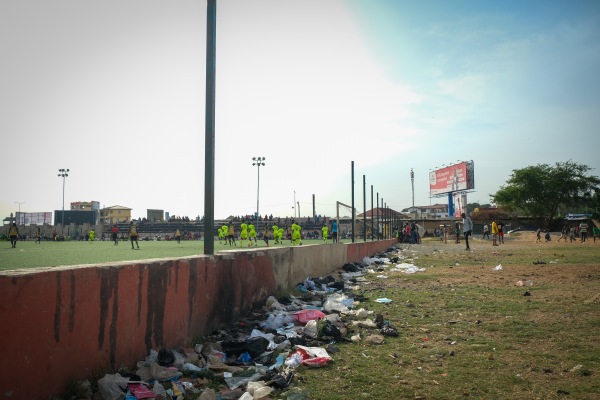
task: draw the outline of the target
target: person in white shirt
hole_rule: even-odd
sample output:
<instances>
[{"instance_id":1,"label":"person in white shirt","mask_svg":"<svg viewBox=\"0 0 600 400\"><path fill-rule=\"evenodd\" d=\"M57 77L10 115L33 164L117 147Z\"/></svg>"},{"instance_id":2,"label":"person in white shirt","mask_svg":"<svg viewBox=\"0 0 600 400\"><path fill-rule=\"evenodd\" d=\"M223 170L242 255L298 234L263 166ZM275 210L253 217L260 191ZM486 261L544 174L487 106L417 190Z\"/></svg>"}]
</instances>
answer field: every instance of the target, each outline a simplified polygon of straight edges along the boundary
<instances>
[{"instance_id":1,"label":"person in white shirt","mask_svg":"<svg viewBox=\"0 0 600 400\"><path fill-rule=\"evenodd\" d=\"M466 247L465 250L470 250L469 242L468 237L472 234L473 224L471 218L465 215L467 214L463 213L462 212L461 216L463 219L463 228L464 238L466 243Z\"/></svg>"}]
</instances>

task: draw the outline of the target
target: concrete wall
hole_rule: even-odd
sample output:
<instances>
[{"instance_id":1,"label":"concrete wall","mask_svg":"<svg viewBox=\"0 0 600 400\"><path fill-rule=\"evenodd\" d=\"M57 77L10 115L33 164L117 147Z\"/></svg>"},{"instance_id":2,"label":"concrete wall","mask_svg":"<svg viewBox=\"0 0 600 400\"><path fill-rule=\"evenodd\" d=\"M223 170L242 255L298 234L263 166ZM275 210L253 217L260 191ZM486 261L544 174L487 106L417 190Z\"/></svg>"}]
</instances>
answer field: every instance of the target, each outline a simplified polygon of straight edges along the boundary
<instances>
[{"instance_id":1,"label":"concrete wall","mask_svg":"<svg viewBox=\"0 0 600 400\"><path fill-rule=\"evenodd\" d=\"M268 296L289 291L306 278L328 275L346 263L360 260L389 248L394 240L351 244L321 245L243 250L219 253L213 257L203 256L175 259L146 260L138 262L51 268L36 270L8 271L0 274L0 320L4 321L0 334L1 356L0 363L0 399L42 399L62 392L70 379L88 379L95 370L102 368L114 369L123 366L131 368L152 349L171 348L188 343L190 339L235 322L254 307L262 305Z\"/></svg>"}]
</instances>

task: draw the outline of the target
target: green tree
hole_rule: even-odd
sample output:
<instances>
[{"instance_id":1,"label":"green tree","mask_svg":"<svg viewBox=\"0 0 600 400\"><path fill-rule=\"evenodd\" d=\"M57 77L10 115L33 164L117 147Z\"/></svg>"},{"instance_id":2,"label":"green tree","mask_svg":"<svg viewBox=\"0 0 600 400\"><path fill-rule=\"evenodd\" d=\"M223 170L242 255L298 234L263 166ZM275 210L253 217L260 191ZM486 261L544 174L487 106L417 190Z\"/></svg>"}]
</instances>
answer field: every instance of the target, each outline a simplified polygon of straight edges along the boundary
<instances>
[{"instance_id":1,"label":"green tree","mask_svg":"<svg viewBox=\"0 0 600 400\"><path fill-rule=\"evenodd\" d=\"M597 211L597 201L600 190L600 179L596 176L587 175L591 168L586 165L579 164L571 161L557 163L553 166L546 164L540 164L513 171L511 176L507 183L491 196L492 201L510 212L516 212L523 213L527 216L542 219L546 217L550 222L575 208L580 212L585 209L593 212Z\"/></svg>"}]
</instances>

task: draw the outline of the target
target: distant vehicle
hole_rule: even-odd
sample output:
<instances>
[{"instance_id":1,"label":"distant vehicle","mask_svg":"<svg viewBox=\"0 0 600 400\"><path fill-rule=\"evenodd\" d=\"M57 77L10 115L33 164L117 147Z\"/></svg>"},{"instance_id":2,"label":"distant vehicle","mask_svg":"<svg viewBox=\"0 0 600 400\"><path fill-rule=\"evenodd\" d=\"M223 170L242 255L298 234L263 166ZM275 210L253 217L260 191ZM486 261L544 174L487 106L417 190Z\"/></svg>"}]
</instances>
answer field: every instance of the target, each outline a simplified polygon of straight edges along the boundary
<instances>
[{"instance_id":1,"label":"distant vehicle","mask_svg":"<svg viewBox=\"0 0 600 400\"><path fill-rule=\"evenodd\" d=\"M539 227L538 226L528 225L523 225L507 232L507 234L515 233L518 232L522 232L533 231L533 232L537 231Z\"/></svg>"},{"instance_id":2,"label":"distant vehicle","mask_svg":"<svg viewBox=\"0 0 600 400\"><path fill-rule=\"evenodd\" d=\"M565 217L566 220L584 220L592 217L592 214L567 214Z\"/></svg>"}]
</instances>

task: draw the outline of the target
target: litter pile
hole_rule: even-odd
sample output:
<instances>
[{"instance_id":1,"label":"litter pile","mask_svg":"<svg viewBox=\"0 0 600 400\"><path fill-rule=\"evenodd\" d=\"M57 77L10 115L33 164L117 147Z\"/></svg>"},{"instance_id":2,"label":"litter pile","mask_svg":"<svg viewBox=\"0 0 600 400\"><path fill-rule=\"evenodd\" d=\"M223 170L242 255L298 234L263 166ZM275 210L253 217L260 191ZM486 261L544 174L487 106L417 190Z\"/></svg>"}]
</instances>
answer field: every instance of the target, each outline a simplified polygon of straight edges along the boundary
<instances>
[{"instance_id":1,"label":"litter pile","mask_svg":"<svg viewBox=\"0 0 600 400\"><path fill-rule=\"evenodd\" d=\"M338 273L339 277L308 278L297 286L295 294L279 298L269 297L263 306L228 329L214 331L193 348L185 348L152 350L146 358L138 362L134 372L120 370L117 374L107 374L97 382L99 391L92 398L109 400L122 399L191 399L212 400L239 399L243 400L280 398L299 400L309 398L307 393L294 386L295 373L301 368L314 368L324 366L334 362L332 355L341 350L335 345L365 340L372 344L382 344L386 337L398 337L398 330L381 314L375 315L361 306L368 298L352 293L363 284L369 284L364 275L392 271L413 272L423 271L411 265L400 264L399 249L392 248L374 258L366 258L360 263L345 264ZM388 299L376 299L386 303L394 300Z\"/></svg>"}]
</instances>

